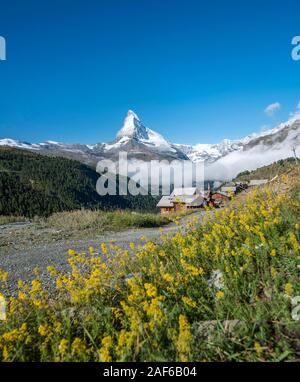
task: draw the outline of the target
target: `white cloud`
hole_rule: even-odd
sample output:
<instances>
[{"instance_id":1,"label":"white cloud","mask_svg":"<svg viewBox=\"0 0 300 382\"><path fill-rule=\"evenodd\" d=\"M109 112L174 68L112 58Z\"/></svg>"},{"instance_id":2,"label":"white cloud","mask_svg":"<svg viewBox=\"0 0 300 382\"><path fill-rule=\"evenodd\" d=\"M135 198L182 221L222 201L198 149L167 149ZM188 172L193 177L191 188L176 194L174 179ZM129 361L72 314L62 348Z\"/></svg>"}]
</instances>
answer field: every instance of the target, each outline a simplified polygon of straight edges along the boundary
<instances>
[{"instance_id":1,"label":"white cloud","mask_svg":"<svg viewBox=\"0 0 300 382\"><path fill-rule=\"evenodd\" d=\"M281 107L281 104L278 102L274 102L276 103L271 104L266 107L264 111L265 111L265 113L269 116L273 116L277 110L278 111Z\"/></svg>"},{"instance_id":2,"label":"white cloud","mask_svg":"<svg viewBox=\"0 0 300 382\"><path fill-rule=\"evenodd\" d=\"M297 130L290 130L284 141L278 143L275 138L271 146L265 145L263 141L259 144L250 149L239 151L234 151L215 162L206 166L205 171L205 179L229 180L235 177L239 172L247 170L253 170L263 166L268 165L281 159L284 159L292 156L292 146L300 147L300 143Z\"/></svg>"}]
</instances>

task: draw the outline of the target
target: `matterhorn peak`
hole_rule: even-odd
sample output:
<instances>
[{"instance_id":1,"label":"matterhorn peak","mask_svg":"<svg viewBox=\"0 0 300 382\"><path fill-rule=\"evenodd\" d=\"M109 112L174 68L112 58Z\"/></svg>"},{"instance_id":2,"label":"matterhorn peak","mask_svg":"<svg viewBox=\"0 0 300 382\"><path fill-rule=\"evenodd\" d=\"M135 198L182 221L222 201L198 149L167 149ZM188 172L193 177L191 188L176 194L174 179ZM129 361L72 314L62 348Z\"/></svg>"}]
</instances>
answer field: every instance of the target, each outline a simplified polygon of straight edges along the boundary
<instances>
[{"instance_id":1,"label":"matterhorn peak","mask_svg":"<svg viewBox=\"0 0 300 382\"><path fill-rule=\"evenodd\" d=\"M117 139L122 139L120 138L127 137L134 138L142 140L146 140L149 138L148 135L147 129L141 122L139 118L136 113L131 110L128 110L127 115L124 120L123 127L119 131L117 135Z\"/></svg>"},{"instance_id":2,"label":"matterhorn peak","mask_svg":"<svg viewBox=\"0 0 300 382\"><path fill-rule=\"evenodd\" d=\"M137 115L133 110L129 109L127 113L127 117L130 117L135 119L139 121L140 121L139 117Z\"/></svg>"}]
</instances>

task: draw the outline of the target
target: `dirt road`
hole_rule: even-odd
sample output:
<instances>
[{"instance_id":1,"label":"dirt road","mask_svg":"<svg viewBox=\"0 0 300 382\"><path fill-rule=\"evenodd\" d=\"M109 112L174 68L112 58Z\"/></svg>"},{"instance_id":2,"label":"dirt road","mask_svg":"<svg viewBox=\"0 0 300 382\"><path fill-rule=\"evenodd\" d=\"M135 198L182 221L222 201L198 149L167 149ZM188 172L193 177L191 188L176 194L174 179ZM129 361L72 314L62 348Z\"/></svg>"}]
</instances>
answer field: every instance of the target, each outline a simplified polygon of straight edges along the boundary
<instances>
[{"instance_id":1,"label":"dirt road","mask_svg":"<svg viewBox=\"0 0 300 382\"><path fill-rule=\"evenodd\" d=\"M159 228L130 229L117 232L106 232L92 237L94 238L66 239L54 240L41 244L36 244L33 235L48 236L51 232L46 229L41 229L35 232L34 223L14 223L0 226L0 267L9 273L9 292L14 294L19 278L28 281L35 277L33 270L37 267L40 269L42 278L46 285L51 288L52 281L47 271L47 265L53 265L60 270L69 271L69 266L67 260L67 253L68 249L73 249L78 252L85 251L91 246L98 249L100 244L104 242L108 244L113 241L117 245L124 248L128 248L128 244L132 242L136 244L141 243L140 239L142 235L151 241L157 242L161 233ZM184 217L180 220L179 225L172 223L163 228L164 233L172 235L178 230L186 228L188 222L191 218L196 217L201 221L204 215L204 211L199 211L195 213ZM84 237L84 232L81 236Z\"/></svg>"}]
</instances>

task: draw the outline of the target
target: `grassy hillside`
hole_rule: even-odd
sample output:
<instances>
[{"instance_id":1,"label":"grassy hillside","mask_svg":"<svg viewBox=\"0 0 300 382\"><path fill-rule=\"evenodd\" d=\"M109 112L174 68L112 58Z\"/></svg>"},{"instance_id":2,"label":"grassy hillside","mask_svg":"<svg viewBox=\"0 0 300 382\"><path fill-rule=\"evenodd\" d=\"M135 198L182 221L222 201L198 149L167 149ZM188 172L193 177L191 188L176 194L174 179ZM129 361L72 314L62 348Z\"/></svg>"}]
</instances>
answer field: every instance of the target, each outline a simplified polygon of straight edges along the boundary
<instances>
[{"instance_id":1,"label":"grassy hillside","mask_svg":"<svg viewBox=\"0 0 300 382\"><path fill-rule=\"evenodd\" d=\"M36 215L47 216L55 212L74 210L84 207L94 209L126 209L154 211L157 201L150 196L99 196L96 191L96 183L99 176L93 169L79 162L67 159L54 157L48 157L26 151L7 148L0 148L0 215L18 215L28 217L32 217Z\"/></svg>"},{"instance_id":2,"label":"grassy hillside","mask_svg":"<svg viewBox=\"0 0 300 382\"><path fill-rule=\"evenodd\" d=\"M204 222L200 223L193 219L187 232L181 231L171 238L162 234L162 243L142 242L140 247L130 246L135 255L113 244L109 246L102 244L83 253L77 253L70 249L68 255L72 273L61 273L55 269L55 264L48 269L56 284L57 294L56 299L50 298L38 278L29 285L19 282L19 297L8 299L7 318L0 327L0 357L6 361L222 361L291 361L300 359L300 328L297 314L299 302L295 297L300 296L300 167L263 188L251 190L238 196L234 203L226 209L208 213ZM0 278L4 287L8 275L2 271ZM103 259L96 255L101 248Z\"/></svg>"},{"instance_id":3,"label":"grassy hillside","mask_svg":"<svg viewBox=\"0 0 300 382\"><path fill-rule=\"evenodd\" d=\"M264 166L252 171L245 171L240 173L233 181L238 182L249 181L255 179L269 179L269 180L273 178L277 175L281 175L285 173L294 168L295 168L296 164L295 158L286 158L288 159L276 161L270 165ZM297 161L300 162L300 159Z\"/></svg>"}]
</instances>

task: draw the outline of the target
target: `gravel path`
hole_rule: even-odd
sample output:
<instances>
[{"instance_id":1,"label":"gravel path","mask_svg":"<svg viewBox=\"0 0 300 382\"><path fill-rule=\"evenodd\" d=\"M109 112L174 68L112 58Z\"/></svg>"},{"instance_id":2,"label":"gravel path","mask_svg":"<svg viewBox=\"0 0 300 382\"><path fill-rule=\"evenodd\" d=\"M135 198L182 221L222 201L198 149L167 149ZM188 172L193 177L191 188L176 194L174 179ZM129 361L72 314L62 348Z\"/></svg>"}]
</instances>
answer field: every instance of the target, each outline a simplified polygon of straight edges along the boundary
<instances>
[{"instance_id":1,"label":"gravel path","mask_svg":"<svg viewBox=\"0 0 300 382\"><path fill-rule=\"evenodd\" d=\"M67 253L68 249L73 249L78 252L85 251L91 246L97 248L103 242L109 244L112 240L117 245L124 248L128 248L128 244L132 242L136 244L141 243L140 238L144 236L151 241L158 241L161 233L159 228L145 228L141 229L132 229L116 232L106 232L100 235L94 236L93 239L75 240L62 240L45 244L37 244L26 243L25 249L16 248L13 245L7 246L2 250L0 249L0 267L9 273L9 293L15 293L17 286L17 282L20 278L26 281L32 280L35 276L33 271L36 267L40 268L42 278L46 286L51 289L52 280L49 276L47 270L47 265L53 265L60 270L69 271L69 266L67 260ZM181 219L179 225L172 223L162 228L164 233L172 235L180 229L185 229L187 223L191 218L196 217L201 220L205 214L202 210ZM20 236L20 230L29 228L32 229L32 223L14 223L0 226L0 235L5 236L7 231L12 238L17 231Z\"/></svg>"}]
</instances>

